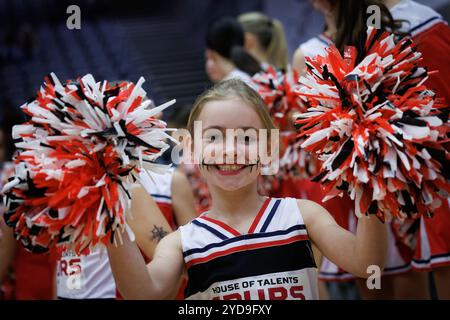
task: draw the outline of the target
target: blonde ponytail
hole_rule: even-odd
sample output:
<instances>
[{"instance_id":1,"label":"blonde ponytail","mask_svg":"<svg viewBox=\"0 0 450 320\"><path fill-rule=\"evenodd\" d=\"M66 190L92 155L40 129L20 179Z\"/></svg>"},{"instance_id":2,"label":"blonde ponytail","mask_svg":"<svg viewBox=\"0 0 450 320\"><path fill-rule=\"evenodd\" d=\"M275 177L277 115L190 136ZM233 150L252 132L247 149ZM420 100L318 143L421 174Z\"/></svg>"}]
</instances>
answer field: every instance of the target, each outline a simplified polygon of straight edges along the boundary
<instances>
[{"instance_id":1,"label":"blonde ponytail","mask_svg":"<svg viewBox=\"0 0 450 320\"><path fill-rule=\"evenodd\" d=\"M287 43L283 26L281 22L276 19L272 19L272 26L273 24L272 33L272 38L270 43L267 49L267 54L269 61L279 68L285 69L286 70L288 62L288 50Z\"/></svg>"},{"instance_id":2,"label":"blonde ponytail","mask_svg":"<svg viewBox=\"0 0 450 320\"><path fill-rule=\"evenodd\" d=\"M288 49L284 29L280 21L276 19L271 19L262 13L256 12L244 13L238 17L238 21L240 22L245 32L248 32L254 35L257 39L260 46L264 51L269 63L276 66L278 68L286 69L288 62Z\"/></svg>"}]
</instances>

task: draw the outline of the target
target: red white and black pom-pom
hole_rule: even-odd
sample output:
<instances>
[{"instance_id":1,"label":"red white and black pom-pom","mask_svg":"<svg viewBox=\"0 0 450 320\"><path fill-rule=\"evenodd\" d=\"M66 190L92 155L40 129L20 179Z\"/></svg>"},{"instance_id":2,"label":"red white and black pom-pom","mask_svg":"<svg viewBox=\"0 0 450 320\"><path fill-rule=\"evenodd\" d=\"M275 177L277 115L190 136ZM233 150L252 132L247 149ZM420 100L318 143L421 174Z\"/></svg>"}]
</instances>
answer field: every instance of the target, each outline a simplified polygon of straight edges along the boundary
<instances>
[{"instance_id":1,"label":"red white and black pom-pom","mask_svg":"<svg viewBox=\"0 0 450 320\"><path fill-rule=\"evenodd\" d=\"M256 74L252 77L252 81L255 85L255 89L261 96L268 107L271 115L278 127L282 130L284 130L286 125L288 126L293 124L288 122L293 113L305 111L305 109L301 100L295 92L295 87L299 76L295 70L290 70L287 72L277 69L271 65L264 70Z\"/></svg>"},{"instance_id":2,"label":"red white and black pom-pom","mask_svg":"<svg viewBox=\"0 0 450 320\"><path fill-rule=\"evenodd\" d=\"M369 27L364 44L358 53L354 47L347 47L343 58L334 46L328 47L326 55L307 60L308 73L299 80L298 93L308 107L308 112L300 115L296 121L299 137L307 137L302 146L307 150L317 154L322 162L320 174L314 179L323 183L324 191L331 197L347 192L355 202L355 213L359 216L366 214L377 214L380 218L430 216L435 208L440 206L440 195L446 197L450 191L448 180L449 154L443 146L449 127L448 119L449 109L424 84L427 78L427 70L419 66L421 54L416 51L411 40L406 38L395 43L393 35Z\"/></svg>"},{"instance_id":3,"label":"red white and black pom-pom","mask_svg":"<svg viewBox=\"0 0 450 320\"><path fill-rule=\"evenodd\" d=\"M173 103L172 101L158 107L150 109L151 100L146 99L146 93L141 86L145 80L141 77L137 83L123 82L112 85L107 81L96 82L90 74L62 85L55 75L47 76L35 100L24 104L21 108L30 118L29 122L13 127L13 136L19 151L15 158L15 174L4 187L5 221L14 231L15 236L31 252L46 252L50 246L62 244L78 253L86 252L97 244L117 241L116 234L120 238L120 231L126 230L133 239L133 234L127 225L125 213L130 203L130 190L139 179L139 172L143 168L160 172L164 167L153 162L169 147L165 140L170 139L165 123L154 116Z\"/></svg>"},{"instance_id":4,"label":"red white and black pom-pom","mask_svg":"<svg viewBox=\"0 0 450 320\"><path fill-rule=\"evenodd\" d=\"M274 122L281 131L280 141L282 154L279 171L276 175L268 176L264 176L262 188L268 192L277 186L281 180L288 176L301 179L305 178L309 178L317 173L317 159L315 156L301 148L301 144L304 139L297 137L294 127L294 120L296 115L307 111L303 102L295 91L298 80L298 74L295 70L291 69L286 72L283 70L278 70L272 66L269 67L253 76L252 80L255 84L256 91L261 95L267 106Z\"/></svg>"},{"instance_id":5,"label":"red white and black pom-pom","mask_svg":"<svg viewBox=\"0 0 450 320\"><path fill-rule=\"evenodd\" d=\"M280 175L284 176L288 176L300 179L309 179L316 176L320 167L320 163L316 155L305 150L302 146L304 139L300 138L294 133L281 138L287 140L287 146L280 160Z\"/></svg>"}]
</instances>

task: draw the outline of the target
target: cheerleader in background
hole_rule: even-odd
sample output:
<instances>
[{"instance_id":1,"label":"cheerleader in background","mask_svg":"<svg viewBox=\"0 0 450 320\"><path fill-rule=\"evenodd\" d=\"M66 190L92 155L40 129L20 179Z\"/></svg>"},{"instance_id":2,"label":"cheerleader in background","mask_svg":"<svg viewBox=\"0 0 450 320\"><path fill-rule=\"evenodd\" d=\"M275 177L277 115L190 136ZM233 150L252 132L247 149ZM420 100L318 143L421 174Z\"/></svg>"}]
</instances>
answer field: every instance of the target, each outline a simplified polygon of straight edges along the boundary
<instances>
[{"instance_id":1,"label":"cheerleader in background","mask_svg":"<svg viewBox=\"0 0 450 320\"><path fill-rule=\"evenodd\" d=\"M273 65L278 69L286 70L288 63L288 50L286 38L282 23L278 19L271 18L264 14L259 12L249 12L238 16L238 20L245 32L245 41L244 46L247 52L251 54L260 64L262 69L266 69L269 65Z\"/></svg>"},{"instance_id":2,"label":"cheerleader in background","mask_svg":"<svg viewBox=\"0 0 450 320\"><path fill-rule=\"evenodd\" d=\"M329 45L333 43L332 37L335 35L336 31L335 13L336 1L324 0L310 0L312 7L323 15L325 22L325 27L323 32L315 37L312 38L301 44L295 51L293 57L292 66L300 75L304 74L306 70L305 57L310 57L312 58L318 54L323 55L325 54L325 50Z\"/></svg>"},{"instance_id":3,"label":"cheerleader in background","mask_svg":"<svg viewBox=\"0 0 450 320\"><path fill-rule=\"evenodd\" d=\"M430 71L437 71L430 74L429 79L424 83L434 91L438 97L445 100L446 105L450 105L450 58L449 54L450 48L450 29L447 22L443 20L442 16L428 6L409 0L383 0L384 4L388 7L394 19L398 19L402 24L401 30L411 36L423 58L423 65ZM419 229L417 233L416 248L412 262L413 270L424 271L433 271L437 294L439 299L450 299L450 199L442 199L443 205L435 211L432 218L421 217Z\"/></svg>"},{"instance_id":4,"label":"cheerleader in background","mask_svg":"<svg viewBox=\"0 0 450 320\"><path fill-rule=\"evenodd\" d=\"M421 218L421 224L419 232L419 221L409 221L401 222L394 220L388 233L389 245L389 256L384 273L387 277L382 278L382 290L368 290L364 281L357 281L360 293L363 298L402 299L414 298L419 299L429 298L428 281L426 273L418 273L410 270L425 269L429 270L431 265L430 261L435 259L435 265L447 265L450 249L445 243L450 244L450 239L444 230L449 230L450 222L445 220L450 219L448 204L446 200L434 215L440 217L431 219ZM400 37L410 34L423 55L425 65L430 67L429 70L434 70L441 59L434 59L426 58L433 52L441 57L446 57L445 53L448 47L448 28L439 15L429 8L409 0L401 1L336 1L318 0L313 2L314 7L324 14L327 25L325 33L342 52L345 45L355 45L366 28L367 15L366 10L367 6L375 4L381 8L383 27L394 32ZM326 38L322 37L311 40L300 46L295 53L293 63L299 70L303 70L304 62L304 56L309 56L308 51L314 55L314 49L319 54L323 54L327 44ZM440 297L444 298L448 292L443 288L448 288L449 277L446 268L440 268L437 272L436 283ZM444 92L448 93L448 81L446 85L441 77L432 74L426 84L435 91L438 97ZM430 249L429 241L424 234L424 225L430 226L432 221L442 220L434 229L429 227L434 248ZM430 33L437 41L426 42L426 49L422 50L424 38L430 39ZM350 222L348 226L354 225L354 216L349 213ZM336 272L336 276L352 277L343 272ZM328 262L326 266L337 270L333 264ZM323 272L322 277L326 280L327 273ZM441 75L448 78L447 71ZM427 65L427 60L433 61ZM415 261L411 260L415 254ZM423 268L417 267L420 263ZM344 222L349 220L344 217ZM444 66L450 65L444 62ZM432 81L437 78L436 82Z\"/></svg>"},{"instance_id":5,"label":"cheerleader in background","mask_svg":"<svg viewBox=\"0 0 450 320\"><path fill-rule=\"evenodd\" d=\"M260 63L244 49L244 32L241 26L237 20L231 17L224 17L210 22L206 36L206 71L210 80L213 82L235 78L239 79L247 83L251 84L251 76L261 70Z\"/></svg>"},{"instance_id":6,"label":"cheerleader in background","mask_svg":"<svg viewBox=\"0 0 450 320\"><path fill-rule=\"evenodd\" d=\"M33 254L27 251L14 239L13 230L6 226L3 216L3 204L0 207L0 299L17 300L35 300L40 299L47 300L54 299L56 295L55 282L57 252L54 248L47 253L39 255ZM9 178L14 175L14 169L11 160L14 150L14 144L12 143L11 132L12 127L17 121L21 119L21 115L13 114L7 114L0 130L0 191Z\"/></svg>"},{"instance_id":7,"label":"cheerleader in background","mask_svg":"<svg viewBox=\"0 0 450 320\"><path fill-rule=\"evenodd\" d=\"M3 205L0 208L0 300L4 299L9 300L14 298L14 287L10 274L12 263L14 259L16 247L16 242L11 231L7 227L3 219ZM14 174L14 168L10 162L5 162L6 156L6 144L5 131L2 127L0 130L0 190L7 181L8 178Z\"/></svg>"}]
</instances>

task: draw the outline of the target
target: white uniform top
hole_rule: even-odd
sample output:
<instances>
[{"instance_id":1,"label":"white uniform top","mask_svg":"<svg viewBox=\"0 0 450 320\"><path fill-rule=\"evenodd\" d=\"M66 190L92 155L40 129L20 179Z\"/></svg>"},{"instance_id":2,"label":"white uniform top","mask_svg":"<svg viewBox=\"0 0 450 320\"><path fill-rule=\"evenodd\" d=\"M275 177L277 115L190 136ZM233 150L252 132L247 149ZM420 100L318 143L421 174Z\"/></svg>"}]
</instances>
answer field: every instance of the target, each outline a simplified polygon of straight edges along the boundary
<instances>
[{"instance_id":1,"label":"white uniform top","mask_svg":"<svg viewBox=\"0 0 450 320\"><path fill-rule=\"evenodd\" d=\"M107 251L99 247L99 248L91 251L88 255L78 256L70 251L63 252L61 258L58 262L57 275L57 296L61 299L116 299L116 287L109 261ZM170 169L168 173L163 174L149 173L153 179L151 179L146 173L141 173L140 177L143 185L147 192L151 194L157 204L161 207L164 214L167 214L163 208L171 206L171 186L174 169Z\"/></svg>"},{"instance_id":2,"label":"white uniform top","mask_svg":"<svg viewBox=\"0 0 450 320\"><path fill-rule=\"evenodd\" d=\"M226 300L230 299L245 300L274 300L278 299L287 300L318 299L317 280L317 271L307 231L295 198L267 198L263 206L255 218L247 234L241 234L224 223L209 217L207 212L185 225L180 227L183 255L188 272L188 281L185 294L188 299Z\"/></svg>"},{"instance_id":3,"label":"white uniform top","mask_svg":"<svg viewBox=\"0 0 450 320\"><path fill-rule=\"evenodd\" d=\"M116 296L116 287L112 272L109 263L107 250L99 248L91 251L88 255L78 256L71 251L64 251L61 258L58 262L57 275L57 296L61 299L114 299Z\"/></svg>"},{"instance_id":4,"label":"white uniform top","mask_svg":"<svg viewBox=\"0 0 450 320\"><path fill-rule=\"evenodd\" d=\"M256 90L256 86L253 82L251 76L245 72L239 69L235 68L223 79L223 81L231 79L238 79L242 81L248 85L252 88Z\"/></svg>"},{"instance_id":5,"label":"white uniform top","mask_svg":"<svg viewBox=\"0 0 450 320\"><path fill-rule=\"evenodd\" d=\"M300 45L299 47L305 57L313 57L320 54L321 56L325 55L325 49L333 42L329 38L322 34L319 35L308 40Z\"/></svg>"},{"instance_id":6,"label":"white uniform top","mask_svg":"<svg viewBox=\"0 0 450 320\"><path fill-rule=\"evenodd\" d=\"M162 174L157 173L149 171L147 173L141 172L140 177L143 186L146 190L153 198L156 202L161 203L172 203L172 192L171 190L173 174L175 170L172 166L166 173Z\"/></svg>"},{"instance_id":7,"label":"white uniform top","mask_svg":"<svg viewBox=\"0 0 450 320\"><path fill-rule=\"evenodd\" d=\"M402 25L401 31L405 32L409 32L413 37L421 33L430 28L436 24L444 21L441 15L428 6L423 5L411 0L402 0L397 4L390 9L390 12L394 19L399 20L405 20Z\"/></svg>"}]
</instances>

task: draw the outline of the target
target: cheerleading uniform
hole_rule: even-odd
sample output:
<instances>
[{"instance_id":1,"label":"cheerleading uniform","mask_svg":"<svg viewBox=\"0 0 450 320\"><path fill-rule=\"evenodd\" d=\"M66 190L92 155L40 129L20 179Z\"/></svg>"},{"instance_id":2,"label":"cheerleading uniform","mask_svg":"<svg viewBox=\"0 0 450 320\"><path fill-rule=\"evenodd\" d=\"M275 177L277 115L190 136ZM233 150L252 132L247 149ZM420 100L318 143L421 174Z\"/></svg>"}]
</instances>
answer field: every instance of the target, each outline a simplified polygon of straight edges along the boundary
<instances>
[{"instance_id":1,"label":"cheerleading uniform","mask_svg":"<svg viewBox=\"0 0 450 320\"><path fill-rule=\"evenodd\" d=\"M446 99L447 104L450 103L450 78L449 80L450 64L448 54L450 47L450 29L446 21L443 20L442 16L431 8L410 0L402 0L396 5L392 7L390 11L394 19L403 20L402 30L409 33L418 49L418 51L422 53L423 63L430 71L439 71L429 75L429 79L425 83L428 87L436 92L438 96Z\"/></svg>"},{"instance_id":2,"label":"cheerleading uniform","mask_svg":"<svg viewBox=\"0 0 450 320\"><path fill-rule=\"evenodd\" d=\"M420 217L420 230L418 234L416 251L412 263L414 269L427 271L439 267L446 267L450 266L450 209L450 199L448 199L443 201L443 205L434 212L434 216L431 218Z\"/></svg>"},{"instance_id":3,"label":"cheerleading uniform","mask_svg":"<svg viewBox=\"0 0 450 320\"><path fill-rule=\"evenodd\" d=\"M70 251L64 251L58 264L57 291L59 299L112 299L121 298L117 290L110 265L107 252L99 248L92 251L88 254L79 256ZM171 227L175 229L176 227L172 205L171 188L174 169L172 168L169 173L159 174L150 171L148 175L143 173L139 176L145 189L153 198ZM141 252L146 263L150 261L141 250Z\"/></svg>"},{"instance_id":4,"label":"cheerleading uniform","mask_svg":"<svg viewBox=\"0 0 450 320\"><path fill-rule=\"evenodd\" d=\"M107 253L103 248L97 248L92 250L86 255L77 255L71 251L63 251L61 257L58 262L57 281L57 291L58 299L114 299L116 288Z\"/></svg>"},{"instance_id":5,"label":"cheerleading uniform","mask_svg":"<svg viewBox=\"0 0 450 320\"><path fill-rule=\"evenodd\" d=\"M17 300L47 300L54 299L55 295L54 285L56 269L57 255L56 249L51 249L47 252L42 254L34 254L27 251L22 246L18 246L18 249L14 263L15 279L15 296Z\"/></svg>"},{"instance_id":6,"label":"cheerleading uniform","mask_svg":"<svg viewBox=\"0 0 450 320\"><path fill-rule=\"evenodd\" d=\"M150 194L157 204L168 223L170 227L174 230L178 227L176 223L172 203L172 193L171 188L172 186L173 176L175 169L170 167L169 172L162 174L158 174L147 170L148 174L142 173L140 177L142 184L146 191Z\"/></svg>"},{"instance_id":7,"label":"cheerleading uniform","mask_svg":"<svg viewBox=\"0 0 450 320\"><path fill-rule=\"evenodd\" d=\"M391 13L395 19L401 19L406 21L403 24L403 30L410 33L418 49L422 54L423 64L431 71L437 70L439 72L430 74L428 79L425 83L429 88L435 91L438 97L445 99L447 104L450 103L450 81L449 77L450 69L450 62L448 56L450 49L450 28L440 15L432 9L426 6L410 0L403 0L391 9ZM450 266L450 208L448 199L444 200L442 206L435 211L432 218L420 217L420 228L417 234L417 243L412 264L413 268L417 270L429 270L435 267Z\"/></svg>"},{"instance_id":8,"label":"cheerleading uniform","mask_svg":"<svg viewBox=\"0 0 450 320\"><path fill-rule=\"evenodd\" d=\"M236 300L257 300L318 299L317 272L310 240L300 211L295 198L267 198L254 220L247 234L242 234L224 223L209 217L207 211L186 225L180 227L183 255L188 274L188 280L185 292L187 299Z\"/></svg>"},{"instance_id":9,"label":"cheerleading uniform","mask_svg":"<svg viewBox=\"0 0 450 320\"><path fill-rule=\"evenodd\" d=\"M245 72L239 69L235 68L228 74L226 76L222 81L228 80L231 79L237 79L242 81L254 89L255 89L255 87L251 79L251 76Z\"/></svg>"},{"instance_id":10,"label":"cheerleading uniform","mask_svg":"<svg viewBox=\"0 0 450 320\"><path fill-rule=\"evenodd\" d=\"M323 55L327 52L325 50L329 45L333 44L332 40L324 34L319 34L321 35L316 36L301 44L299 47L305 57L310 57L312 58L317 55Z\"/></svg>"}]
</instances>

